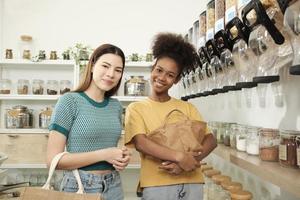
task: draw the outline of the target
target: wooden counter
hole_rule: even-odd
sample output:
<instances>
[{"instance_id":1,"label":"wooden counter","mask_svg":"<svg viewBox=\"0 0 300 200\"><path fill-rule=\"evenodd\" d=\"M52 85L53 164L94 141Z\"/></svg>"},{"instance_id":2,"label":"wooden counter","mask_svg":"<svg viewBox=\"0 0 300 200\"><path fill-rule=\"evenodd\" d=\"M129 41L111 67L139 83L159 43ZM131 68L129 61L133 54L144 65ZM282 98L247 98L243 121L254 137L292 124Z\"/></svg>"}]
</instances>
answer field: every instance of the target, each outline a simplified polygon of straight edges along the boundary
<instances>
[{"instance_id":1,"label":"wooden counter","mask_svg":"<svg viewBox=\"0 0 300 200\"><path fill-rule=\"evenodd\" d=\"M258 156L251 156L244 152L240 152L234 149L225 146L221 144L218 144L218 147L212 152L221 158L226 160L244 169L266 181L278 186L283 189L293 194L298 197L300 197L300 169L294 169L281 166L278 162L273 162L261 161Z\"/></svg>"}]
</instances>

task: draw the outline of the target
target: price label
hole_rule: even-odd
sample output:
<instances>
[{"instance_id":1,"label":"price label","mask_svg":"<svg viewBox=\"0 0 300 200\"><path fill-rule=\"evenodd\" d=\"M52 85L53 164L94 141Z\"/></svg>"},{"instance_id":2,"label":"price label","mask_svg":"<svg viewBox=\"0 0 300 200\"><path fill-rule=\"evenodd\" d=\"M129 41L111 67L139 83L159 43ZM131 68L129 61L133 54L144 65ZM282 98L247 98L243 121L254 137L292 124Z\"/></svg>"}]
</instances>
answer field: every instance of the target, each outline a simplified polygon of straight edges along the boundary
<instances>
[{"instance_id":1,"label":"price label","mask_svg":"<svg viewBox=\"0 0 300 200\"><path fill-rule=\"evenodd\" d=\"M207 29L206 37L206 41L207 41L214 38L214 29L212 28L208 30Z\"/></svg>"},{"instance_id":2,"label":"price label","mask_svg":"<svg viewBox=\"0 0 300 200\"><path fill-rule=\"evenodd\" d=\"M224 29L224 18L220 18L222 19L217 20L215 24L215 31L216 33L220 30Z\"/></svg>"},{"instance_id":3,"label":"price label","mask_svg":"<svg viewBox=\"0 0 300 200\"><path fill-rule=\"evenodd\" d=\"M231 20L236 16L237 16L237 13L236 8L237 7L234 6L230 7L230 8L226 10L225 15L225 23L229 22Z\"/></svg>"}]
</instances>

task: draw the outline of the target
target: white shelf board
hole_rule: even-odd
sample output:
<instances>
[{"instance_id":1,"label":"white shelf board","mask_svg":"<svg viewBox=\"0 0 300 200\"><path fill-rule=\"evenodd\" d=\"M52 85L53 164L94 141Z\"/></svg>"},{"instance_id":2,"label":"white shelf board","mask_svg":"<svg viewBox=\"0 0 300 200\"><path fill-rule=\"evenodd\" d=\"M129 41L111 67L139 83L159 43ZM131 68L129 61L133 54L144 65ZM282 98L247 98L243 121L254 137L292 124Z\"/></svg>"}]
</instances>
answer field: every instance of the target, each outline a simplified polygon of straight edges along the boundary
<instances>
[{"instance_id":1,"label":"white shelf board","mask_svg":"<svg viewBox=\"0 0 300 200\"><path fill-rule=\"evenodd\" d=\"M0 96L0 100L56 100L61 96L59 95L25 95L9 94L1 94Z\"/></svg>"},{"instance_id":2,"label":"white shelf board","mask_svg":"<svg viewBox=\"0 0 300 200\"><path fill-rule=\"evenodd\" d=\"M4 60L0 60L0 65L10 66L15 65L28 65L33 66L48 65L59 66L63 65L68 66L74 66L75 62L72 60L45 60L38 62L33 62L29 60L21 59L2 59Z\"/></svg>"},{"instance_id":3,"label":"white shelf board","mask_svg":"<svg viewBox=\"0 0 300 200\"><path fill-rule=\"evenodd\" d=\"M141 101L146 99L148 97L146 96L114 96L111 98L115 98L122 102L126 102L127 100L127 102L136 101Z\"/></svg>"},{"instance_id":4,"label":"white shelf board","mask_svg":"<svg viewBox=\"0 0 300 200\"><path fill-rule=\"evenodd\" d=\"M35 128L31 129L11 129L1 128L0 130L0 134L23 134L27 133L30 134L34 134L49 133L49 130L47 129L39 129Z\"/></svg>"},{"instance_id":5,"label":"white shelf board","mask_svg":"<svg viewBox=\"0 0 300 200\"><path fill-rule=\"evenodd\" d=\"M153 62L139 61L137 62L126 62L125 65L125 69L128 68L150 68L153 64Z\"/></svg>"},{"instance_id":6,"label":"white shelf board","mask_svg":"<svg viewBox=\"0 0 300 200\"><path fill-rule=\"evenodd\" d=\"M47 165L45 164L2 164L0 167L2 169L46 169L47 167Z\"/></svg>"}]
</instances>

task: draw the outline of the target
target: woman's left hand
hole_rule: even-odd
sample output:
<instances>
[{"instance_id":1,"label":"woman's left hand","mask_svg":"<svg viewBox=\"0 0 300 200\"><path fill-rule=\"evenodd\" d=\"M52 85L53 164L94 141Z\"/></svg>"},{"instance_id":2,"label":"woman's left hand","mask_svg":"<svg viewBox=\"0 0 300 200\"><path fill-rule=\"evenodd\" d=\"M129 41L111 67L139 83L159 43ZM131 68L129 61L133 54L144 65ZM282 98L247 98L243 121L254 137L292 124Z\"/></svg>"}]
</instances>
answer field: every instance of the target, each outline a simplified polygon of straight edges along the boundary
<instances>
[{"instance_id":1,"label":"woman's left hand","mask_svg":"<svg viewBox=\"0 0 300 200\"><path fill-rule=\"evenodd\" d=\"M174 175L178 175L182 173L183 171L183 169L181 168L175 163L168 161L166 161L162 163L161 164L159 167L159 169L163 169L164 170L170 174Z\"/></svg>"},{"instance_id":2,"label":"woman's left hand","mask_svg":"<svg viewBox=\"0 0 300 200\"><path fill-rule=\"evenodd\" d=\"M131 157L131 153L128 148L124 147L122 147L123 155L123 157L115 160L115 162L113 162L113 166L117 171L121 171L125 169L129 162Z\"/></svg>"}]
</instances>

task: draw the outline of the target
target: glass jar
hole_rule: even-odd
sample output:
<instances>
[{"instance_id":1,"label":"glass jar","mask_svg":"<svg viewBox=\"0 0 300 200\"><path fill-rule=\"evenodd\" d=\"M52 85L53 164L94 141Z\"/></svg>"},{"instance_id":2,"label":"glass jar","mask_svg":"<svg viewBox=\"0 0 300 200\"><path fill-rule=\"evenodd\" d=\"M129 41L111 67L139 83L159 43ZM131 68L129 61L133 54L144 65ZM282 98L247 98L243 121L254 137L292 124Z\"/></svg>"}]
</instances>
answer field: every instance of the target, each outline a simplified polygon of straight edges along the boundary
<instances>
[{"instance_id":1,"label":"glass jar","mask_svg":"<svg viewBox=\"0 0 300 200\"><path fill-rule=\"evenodd\" d=\"M231 128L230 133L230 147L234 148L235 150L236 146L236 133L238 132L239 128L240 125L238 124L232 124L230 130Z\"/></svg>"},{"instance_id":2,"label":"glass jar","mask_svg":"<svg viewBox=\"0 0 300 200\"><path fill-rule=\"evenodd\" d=\"M296 138L300 135L300 132L298 131L286 130L280 130L280 136L279 155L279 160L280 164L284 166L296 168L297 166L297 158L296 154L297 148Z\"/></svg>"},{"instance_id":3,"label":"glass jar","mask_svg":"<svg viewBox=\"0 0 300 200\"><path fill-rule=\"evenodd\" d=\"M21 95L24 95L29 93L29 80L24 79L20 79L18 80L17 89L17 93Z\"/></svg>"},{"instance_id":4,"label":"glass jar","mask_svg":"<svg viewBox=\"0 0 300 200\"><path fill-rule=\"evenodd\" d=\"M130 76L130 79L125 81L124 88L124 92L125 96L145 96L147 95L148 83L144 78L144 76Z\"/></svg>"},{"instance_id":5,"label":"glass jar","mask_svg":"<svg viewBox=\"0 0 300 200\"><path fill-rule=\"evenodd\" d=\"M225 9L225 0L215 0L215 33L222 29L224 29L224 25Z\"/></svg>"},{"instance_id":6,"label":"glass jar","mask_svg":"<svg viewBox=\"0 0 300 200\"><path fill-rule=\"evenodd\" d=\"M61 80L60 83L60 94L64 94L64 93L72 91L71 90L71 86L72 88L71 83L71 81L67 80Z\"/></svg>"},{"instance_id":7,"label":"glass jar","mask_svg":"<svg viewBox=\"0 0 300 200\"><path fill-rule=\"evenodd\" d=\"M204 11L200 14L199 19L199 42L198 46L200 47L205 45L206 41L206 11Z\"/></svg>"},{"instance_id":8,"label":"glass jar","mask_svg":"<svg viewBox=\"0 0 300 200\"><path fill-rule=\"evenodd\" d=\"M58 93L58 81L54 80L48 80L47 83L47 94L50 95L57 95Z\"/></svg>"},{"instance_id":9,"label":"glass jar","mask_svg":"<svg viewBox=\"0 0 300 200\"><path fill-rule=\"evenodd\" d=\"M213 170L207 170L203 172L204 176L205 183L204 186L204 192L206 195L208 200L209 199L213 199L212 196L213 198L214 191L214 187L212 187L213 185L212 176L217 175L222 173L218 170L211 169Z\"/></svg>"},{"instance_id":10,"label":"glass jar","mask_svg":"<svg viewBox=\"0 0 300 200\"><path fill-rule=\"evenodd\" d=\"M13 59L13 56L12 49L6 49L5 59Z\"/></svg>"},{"instance_id":11,"label":"glass jar","mask_svg":"<svg viewBox=\"0 0 300 200\"><path fill-rule=\"evenodd\" d=\"M232 180L231 179L229 176L221 175L216 175L212 176L212 181L215 183L212 186L212 190L215 192L210 194L210 199L219 200L229 200L230 198L229 196L221 186L222 181L223 182L227 182Z\"/></svg>"},{"instance_id":12,"label":"glass jar","mask_svg":"<svg viewBox=\"0 0 300 200\"><path fill-rule=\"evenodd\" d=\"M20 36L19 47L19 58L27 59L31 59L31 52L33 52L33 41L31 36L27 35L22 35Z\"/></svg>"},{"instance_id":13,"label":"glass jar","mask_svg":"<svg viewBox=\"0 0 300 200\"><path fill-rule=\"evenodd\" d=\"M43 80L35 79L32 81L32 94L37 95L42 95L44 92L44 82Z\"/></svg>"},{"instance_id":14,"label":"glass jar","mask_svg":"<svg viewBox=\"0 0 300 200\"><path fill-rule=\"evenodd\" d=\"M206 32L207 30L206 35L206 41L210 40L208 39L213 39L214 35L215 18L215 0L211 0L207 5L206 24L207 25Z\"/></svg>"},{"instance_id":15,"label":"glass jar","mask_svg":"<svg viewBox=\"0 0 300 200\"><path fill-rule=\"evenodd\" d=\"M241 124L238 128L238 132L236 134L236 149L240 151L246 151L246 138L247 134L246 130L246 126L242 125Z\"/></svg>"},{"instance_id":16,"label":"glass jar","mask_svg":"<svg viewBox=\"0 0 300 200\"><path fill-rule=\"evenodd\" d=\"M246 152L251 155L259 155L259 128L257 127L252 126L248 126L247 128L247 132L246 147Z\"/></svg>"},{"instance_id":17,"label":"glass jar","mask_svg":"<svg viewBox=\"0 0 300 200\"><path fill-rule=\"evenodd\" d=\"M237 0L226 0L225 3L225 24L231 20L236 16L237 16Z\"/></svg>"},{"instance_id":18,"label":"glass jar","mask_svg":"<svg viewBox=\"0 0 300 200\"><path fill-rule=\"evenodd\" d=\"M219 143L223 144L224 142L224 134L225 130L224 132L225 127L225 123L221 122L218 123L217 135L216 140L217 138L217 143Z\"/></svg>"},{"instance_id":19,"label":"glass jar","mask_svg":"<svg viewBox=\"0 0 300 200\"><path fill-rule=\"evenodd\" d=\"M217 138L218 126L218 122L212 121L208 123L209 129L212 131L212 135L213 134L215 138Z\"/></svg>"},{"instance_id":20,"label":"glass jar","mask_svg":"<svg viewBox=\"0 0 300 200\"><path fill-rule=\"evenodd\" d=\"M56 60L57 59L57 55L56 51L51 51L50 54L50 60Z\"/></svg>"},{"instance_id":21,"label":"glass jar","mask_svg":"<svg viewBox=\"0 0 300 200\"><path fill-rule=\"evenodd\" d=\"M226 146L230 146L230 136L232 132L231 127L231 126L235 124L233 123L226 123L224 126L224 145Z\"/></svg>"},{"instance_id":22,"label":"glass jar","mask_svg":"<svg viewBox=\"0 0 300 200\"><path fill-rule=\"evenodd\" d=\"M297 164L300 169L300 136L298 136L296 137L297 151Z\"/></svg>"},{"instance_id":23,"label":"glass jar","mask_svg":"<svg viewBox=\"0 0 300 200\"><path fill-rule=\"evenodd\" d=\"M12 85L11 80L7 79L0 79L0 94L9 94L11 93Z\"/></svg>"},{"instance_id":24,"label":"glass jar","mask_svg":"<svg viewBox=\"0 0 300 200\"><path fill-rule=\"evenodd\" d=\"M237 190L239 191L235 191L231 192L231 200L251 200L252 198L252 193L247 191L241 190Z\"/></svg>"},{"instance_id":25,"label":"glass jar","mask_svg":"<svg viewBox=\"0 0 300 200\"><path fill-rule=\"evenodd\" d=\"M259 134L260 135L259 144L260 150L259 155L261 160L266 161L272 161L277 162L278 160L279 152L279 148L280 138L279 131L278 129L274 129L262 128L264 129L260 129Z\"/></svg>"}]
</instances>

